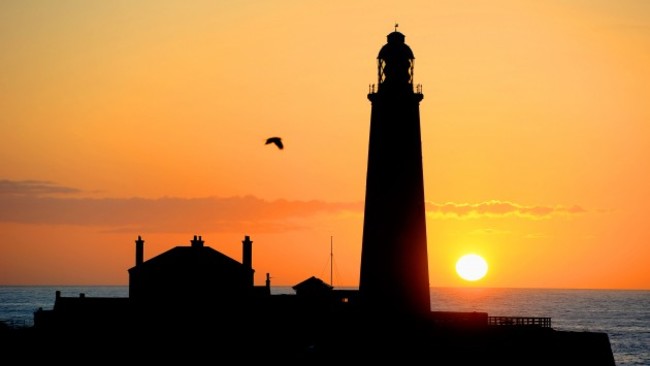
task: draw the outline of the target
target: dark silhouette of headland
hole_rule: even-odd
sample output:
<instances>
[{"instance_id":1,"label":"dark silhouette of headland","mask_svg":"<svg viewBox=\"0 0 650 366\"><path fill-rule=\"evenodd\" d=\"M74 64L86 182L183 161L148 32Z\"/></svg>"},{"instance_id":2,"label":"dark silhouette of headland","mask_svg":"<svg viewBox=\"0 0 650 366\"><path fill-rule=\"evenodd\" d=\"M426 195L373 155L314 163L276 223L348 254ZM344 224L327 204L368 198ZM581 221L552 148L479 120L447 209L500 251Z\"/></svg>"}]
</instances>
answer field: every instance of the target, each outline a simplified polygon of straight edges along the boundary
<instances>
[{"instance_id":1,"label":"dark silhouette of headland","mask_svg":"<svg viewBox=\"0 0 650 366\"><path fill-rule=\"evenodd\" d=\"M357 364L380 363L448 365L615 365L607 334L594 332L566 332L552 329L551 319L520 316L492 317L483 312L440 312L430 307L419 103L423 100L422 87L413 84L414 56L402 33L394 30L378 54L378 84L370 86L368 97L372 105L371 114L359 290L339 290L313 276L293 286L296 294L284 295L272 294L269 273L263 286L254 285L253 242L249 236L243 236L241 262L233 259L206 245L202 237L194 235L189 245L180 245L144 261L144 239L139 236L135 241L135 265L129 269L129 297L122 298L63 297L58 291L53 309L36 311L30 334L7 340L10 345L32 345L36 355L67 354L82 360L107 360L125 363L181 360L184 364L205 363L243 363L250 361L286 364Z\"/></svg>"}]
</instances>

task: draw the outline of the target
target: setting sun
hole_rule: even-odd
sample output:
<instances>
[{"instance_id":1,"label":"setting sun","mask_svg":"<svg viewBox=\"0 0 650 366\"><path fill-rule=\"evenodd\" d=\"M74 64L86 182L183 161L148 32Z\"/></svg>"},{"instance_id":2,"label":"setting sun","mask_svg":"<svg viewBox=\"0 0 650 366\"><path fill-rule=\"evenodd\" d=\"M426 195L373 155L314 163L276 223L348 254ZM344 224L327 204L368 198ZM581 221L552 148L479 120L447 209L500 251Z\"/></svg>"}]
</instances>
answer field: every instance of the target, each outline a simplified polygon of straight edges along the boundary
<instances>
[{"instance_id":1,"label":"setting sun","mask_svg":"<svg viewBox=\"0 0 650 366\"><path fill-rule=\"evenodd\" d=\"M478 280L482 278L486 275L488 268L487 262L481 256L474 254L468 254L463 256L457 261L456 266L456 270L459 276L464 279L468 281L474 281Z\"/></svg>"}]
</instances>

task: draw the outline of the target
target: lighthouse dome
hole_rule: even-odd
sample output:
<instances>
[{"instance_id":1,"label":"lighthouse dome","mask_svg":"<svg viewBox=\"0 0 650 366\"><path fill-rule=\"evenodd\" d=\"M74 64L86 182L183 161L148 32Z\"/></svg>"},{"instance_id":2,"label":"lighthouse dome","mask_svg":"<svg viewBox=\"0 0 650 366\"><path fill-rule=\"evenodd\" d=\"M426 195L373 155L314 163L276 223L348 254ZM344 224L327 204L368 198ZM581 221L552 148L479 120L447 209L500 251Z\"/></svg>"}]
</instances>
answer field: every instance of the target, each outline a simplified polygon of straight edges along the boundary
<instances>
[{"instance_id":1,"label":"lighthouse dome","mask_svg":"<svg viewBox=\"0 0 650 366\"><path fill-rule=\"evenodd\" d=\"M389 60L394 59L405 59L410 60L414 59L414 55L410 47L405 44L405 35L397 31L395 31L390 33L387 37L387 43L381 49L378 56L379 59Z\"/></svg>"},{"instance_id":2,"label":"lighthouse dome","mask_svg":"<svg viewBox=\"0 0 650 366\"><path fill-rule=\"evenodd\" d=\"M402 92L405 90L412 90L414 62L414 56L410 47L404 42L405 37L401 32L394 31L387 36L387 43L381 48L377 59L378 63L379 87L379 92Z\"/></svg>"}]
</instances>

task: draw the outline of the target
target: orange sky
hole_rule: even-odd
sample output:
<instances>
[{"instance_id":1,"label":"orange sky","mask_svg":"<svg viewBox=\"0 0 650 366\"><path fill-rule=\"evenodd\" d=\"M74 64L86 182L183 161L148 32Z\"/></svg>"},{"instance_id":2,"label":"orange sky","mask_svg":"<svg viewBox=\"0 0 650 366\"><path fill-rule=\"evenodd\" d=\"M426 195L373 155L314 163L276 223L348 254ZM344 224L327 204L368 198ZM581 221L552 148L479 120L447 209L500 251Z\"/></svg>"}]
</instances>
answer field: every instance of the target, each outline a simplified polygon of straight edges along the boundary
<instances>
[{"instance_id":1,"label":"orange sky","mask_svg":"<svg viewBox=\"0 0 650 366\"><path fill-rule=\"evenodd\" d=\"M397 21L415 55L415 82L423 85L424 100L420 104L431 286L456 286L650 289L650 102L650 2L643 0L555 0L531 3L514 0L374 1L78 1L0 1L0 232L0 285L128 284L127 269L134 264L134 240L142 234L147 259L201 235L206 244L240 261L243 236L251 235L257 285L270 273L273 285L293 285L313 275L329 281L330 241L334 244L334 286L358 286L370 109L368 85L376 82L376 55ZM455 275L455 261L468 251L484 255L490 266L487 277L473 284ZM262 142L271 135L283 136L286 148L281 151Z\"/></svg>"}]
</instances>

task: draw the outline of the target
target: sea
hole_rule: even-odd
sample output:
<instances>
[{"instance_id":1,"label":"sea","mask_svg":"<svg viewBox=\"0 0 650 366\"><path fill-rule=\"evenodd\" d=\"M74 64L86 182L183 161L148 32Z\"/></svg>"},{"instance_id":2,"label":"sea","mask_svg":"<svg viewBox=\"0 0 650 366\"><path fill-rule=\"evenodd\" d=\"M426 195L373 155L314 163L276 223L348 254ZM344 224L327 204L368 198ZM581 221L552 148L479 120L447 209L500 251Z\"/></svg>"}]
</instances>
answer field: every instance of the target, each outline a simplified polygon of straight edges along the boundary
<instances>
[{"instance_id":1,"label":"sea","mask_svg":"<svg viewBox=\"0 0 650 366\"><path fill-rule=\"evenodd\" d=\"M609 337L615 361L617 366L650 366L650 290L611 290L492 288L431 288L431 310L436 311L468 311L487 312L489 316L507 316L550 317L552 328L558 330L579 332L584 331L606 333ZM11 327L28 327L33 325L33 314L39 307L48 310L53 308L56 290L61 291L61 296L78 296L82 294L88 297L128 297L128 286L0 286L0 320ZM272 294L295 294L291 287L271 287ZM355 289L341 287L339 289Z\"/></svg>"}]
</instances>

